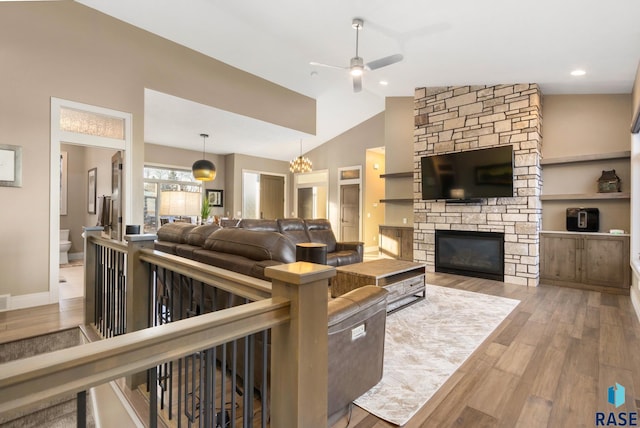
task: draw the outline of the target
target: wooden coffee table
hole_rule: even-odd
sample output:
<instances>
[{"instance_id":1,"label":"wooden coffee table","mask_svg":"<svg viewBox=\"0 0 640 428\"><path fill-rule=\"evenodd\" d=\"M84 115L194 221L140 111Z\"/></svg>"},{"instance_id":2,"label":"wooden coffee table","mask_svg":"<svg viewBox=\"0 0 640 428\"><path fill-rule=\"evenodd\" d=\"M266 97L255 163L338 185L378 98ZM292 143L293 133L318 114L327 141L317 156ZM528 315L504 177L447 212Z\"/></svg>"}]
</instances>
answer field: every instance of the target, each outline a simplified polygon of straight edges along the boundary
<instances>
[{"instance_id":1,"label":"wooden coffee table","mask_svg":"<svg viewBox=\"0 0 640 428\"><path fill-rule=\"evenodd\" d=\"M388 304L413 296L420 298L425 298L425 287L426 269L424 264L392 259L378 259L370 261L343 266L336 268L336 275L331 285L331 297L337 297L354 289L367 285L375 285L385 288L389 293L387 300Z\"/></svg>"}]
</instances>

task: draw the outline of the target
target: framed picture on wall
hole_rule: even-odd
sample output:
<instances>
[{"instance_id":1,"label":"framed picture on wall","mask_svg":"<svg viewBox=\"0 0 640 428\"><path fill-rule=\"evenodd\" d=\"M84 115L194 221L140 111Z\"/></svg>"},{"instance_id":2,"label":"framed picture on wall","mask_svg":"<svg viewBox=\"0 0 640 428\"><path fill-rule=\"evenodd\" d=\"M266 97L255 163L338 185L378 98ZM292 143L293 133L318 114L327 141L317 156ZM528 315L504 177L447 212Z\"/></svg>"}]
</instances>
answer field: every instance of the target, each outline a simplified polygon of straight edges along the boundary
<instances>
[{"instance_id":1,"label":"framed picture on wall","mask_svg":"<svg viewBox=\"0 0 640 428\"><path fill-rule=\"evenodd\" d=\"M206 190L207 198L210 207L223 207L223 190Z\"/></svg>"},{"instance_id":2,"label":"framed picture on wall","mask_svg":"<svg viewBox=\"0 0 640 428\"><path fill-rule=\"evenodd\" d=\"M93 168L88 171L88 204L87 206L89 214L96 214L96 192L97 186L96 188L97 182L97 168Z\"/></svg>"},{"instance_id":3,"label":"framed picture on wall","mask_svg":"<svg viewBox=\"0 0 640 428\"><path fill-rule=\"evenodd\" d=\"M0 145L0 186L13 187L21 187L22 173L22 149L20 146L10 145Z\"/></svg>"}]
</instances>

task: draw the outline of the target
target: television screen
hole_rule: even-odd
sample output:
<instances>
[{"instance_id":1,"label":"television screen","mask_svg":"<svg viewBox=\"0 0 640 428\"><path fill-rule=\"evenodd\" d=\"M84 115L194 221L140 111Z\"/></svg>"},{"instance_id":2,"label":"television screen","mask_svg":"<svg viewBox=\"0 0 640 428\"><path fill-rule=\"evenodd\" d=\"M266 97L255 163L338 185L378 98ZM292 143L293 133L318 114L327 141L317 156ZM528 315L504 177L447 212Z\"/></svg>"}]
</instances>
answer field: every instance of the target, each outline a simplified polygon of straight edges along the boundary
<instances>
[{"instance_id":1,"label":"television screen","mask_svg":"<svg viewBox=\"0 0 640 428\"><path fill-rule=\"evenodd\" d=\"M438 155L429 156L421 158L422 186L422 200L465 200L496 197L513 197L513 149L511 145L497 147Z\"/></svg>"}]
</instances>

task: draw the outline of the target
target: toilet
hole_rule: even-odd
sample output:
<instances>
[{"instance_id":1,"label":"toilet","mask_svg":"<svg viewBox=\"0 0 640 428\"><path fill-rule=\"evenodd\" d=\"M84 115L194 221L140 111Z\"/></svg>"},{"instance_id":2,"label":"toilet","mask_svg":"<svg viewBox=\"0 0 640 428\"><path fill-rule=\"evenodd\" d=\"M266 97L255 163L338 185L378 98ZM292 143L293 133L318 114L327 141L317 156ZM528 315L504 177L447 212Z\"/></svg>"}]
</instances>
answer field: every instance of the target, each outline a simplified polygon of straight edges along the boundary
<instances>
[{"instance_id":1,"label":"toilet","mask_svg":"<svg viewBox=\"0 0 640 428\"><path fill-rule=\"evenodd\" d=\"M68 252L71 247L71 242L69 239L69 229L60 229L60 239L59 243L60 247L60 257L59 261L60 265L69 263L68 256Z\"/></svg>"}]
</instances>

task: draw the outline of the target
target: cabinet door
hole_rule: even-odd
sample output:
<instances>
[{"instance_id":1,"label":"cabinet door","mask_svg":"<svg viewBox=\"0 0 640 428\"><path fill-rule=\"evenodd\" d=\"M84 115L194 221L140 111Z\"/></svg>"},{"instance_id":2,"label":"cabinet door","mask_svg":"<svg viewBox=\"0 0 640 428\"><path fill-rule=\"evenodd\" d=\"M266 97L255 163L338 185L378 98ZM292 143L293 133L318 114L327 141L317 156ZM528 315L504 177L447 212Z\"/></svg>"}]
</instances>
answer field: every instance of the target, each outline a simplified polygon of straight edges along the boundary
<instances>
[{"instance_id":1,"label":"cabinet door","mask_svg":"<svg viewBox=\"0 0 640 428\"><path fill-rule=\"evenodd\" d=\"M581 237L577 237L568 235L551 235L543 234L540 240L541 279L575 282L581 282L580 261L578 247Z\"/></svg>"},{"instance_id":2,"label":"cabinet door","mask_svg":"<svg viewBox=\"0 0 640 428\"><path fill-rule=\"evenodd\" d=\"M379 229L379 249L383 254L391 256L396 258L399 256L400 248L399 236L397 236L397 229L393 228L380 226Z\"/></svg>"},{"instance_id":3,"label":"cabinet door","mask_svg":"<svg viewBox=\"0 0 640 428\"><path fill-rule=\"evenodd\" d=\"M400 260L413 261L413 229L403 228L405 229L401 229L401 241Z\"/></svg>"},{"instance_id":4,"label":"cabinet door","mask_svg":"<svg viewBox=\"0 0 640 428\"><path fill-rule=\"evenodd\" d=\"M630 280L629 269L629 245L628 238L624 237L594 236L584 236L583 253L583 279L586 284L597 285L621 288L628 288Z\"/></svg>"}]
</instances>

